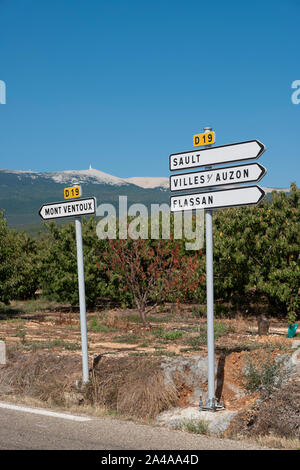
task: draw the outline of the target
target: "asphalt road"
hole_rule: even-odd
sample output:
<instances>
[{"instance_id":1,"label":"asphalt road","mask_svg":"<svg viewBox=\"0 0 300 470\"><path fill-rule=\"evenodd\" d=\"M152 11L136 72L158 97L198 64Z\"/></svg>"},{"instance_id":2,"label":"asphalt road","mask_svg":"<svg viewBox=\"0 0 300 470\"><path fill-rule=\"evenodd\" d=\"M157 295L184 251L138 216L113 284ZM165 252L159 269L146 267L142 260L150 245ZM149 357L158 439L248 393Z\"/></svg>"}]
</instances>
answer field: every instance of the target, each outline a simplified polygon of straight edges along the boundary
<instances>
[{"instance_id":1,"label":"asphalt road","mask_svg":"<svg viewBox=\"0 0 300 470\"><path fill-rule=\"evenodd\" d=\"M35 414L40 412L35 408L24 410L21 406L14 410L15 405L7 404L0 402L0 450L7 450L128 450L254 450L259 448L241 442L199 435L195 435L180 431L170 430L166 428L132 423L115 419L89 417L76 415L44 414ZM41 413L48 413L48 410L42 410Z\"/></svg>"}]
</instances>

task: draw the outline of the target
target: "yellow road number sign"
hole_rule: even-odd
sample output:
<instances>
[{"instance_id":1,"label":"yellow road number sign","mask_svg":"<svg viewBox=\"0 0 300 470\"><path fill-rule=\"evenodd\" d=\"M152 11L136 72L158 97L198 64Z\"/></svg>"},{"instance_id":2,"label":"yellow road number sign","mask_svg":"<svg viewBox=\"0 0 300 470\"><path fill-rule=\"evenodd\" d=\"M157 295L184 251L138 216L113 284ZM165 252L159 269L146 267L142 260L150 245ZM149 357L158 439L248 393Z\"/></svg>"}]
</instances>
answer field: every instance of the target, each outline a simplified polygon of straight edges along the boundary
<instances>
[{"instance_id":1,"label":"yellow road number sign","mask_svg":"<svg viewBox=\"0 0 300 470\"><path fill-rule=\"evenodd\" d=\"M193 136L193 145L196 146L200 146L209 145L215 143L215 132L206 132L208 133L204 133L198 134Z\"/></svg>"},{"instance_id":2,"label":"yellow road number sign","mask_svg":"<svg viewBox=\"0 0 300 470\"><path fill-rule=\"evenodd\" d=\"M73 186L75 187L64 188L64 197L65 199L76 198L81 196L81 187L79 186Z\"/></svg>"}]
</instances>

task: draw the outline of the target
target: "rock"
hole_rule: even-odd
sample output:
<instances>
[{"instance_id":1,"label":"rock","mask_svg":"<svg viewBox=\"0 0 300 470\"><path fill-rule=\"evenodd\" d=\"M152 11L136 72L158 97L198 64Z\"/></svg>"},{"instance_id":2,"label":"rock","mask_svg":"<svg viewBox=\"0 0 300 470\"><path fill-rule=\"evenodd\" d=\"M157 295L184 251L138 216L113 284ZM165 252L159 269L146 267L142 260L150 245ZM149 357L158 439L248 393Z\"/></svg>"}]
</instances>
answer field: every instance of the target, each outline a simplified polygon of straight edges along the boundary
<instances>
[{"instance_id":1,"label":"rock","mask_svg":"<svg viewBox=\"0 0 300 470\"><path fill-rule=\"evenodd\" d=\"M200 411L198 407L190 407L182 409L180 408L175 408L159 414L156 419L156 423L162 425L175 429L184 429L186 421L202 421L207 424L209 433L219 435L223 433L228 429L231 422L238 412L239 411L223 410L214 412L206 411Z\"/></svg>"},{"instance_id":2,"label":"rock","mask_svg":"<svg viewBox=\"0 0 300 470\"><path fill-rule=\"evenodd\" d=\"M261 315L258 319L258 334L261 335L267 335L269 331L270 322L265 315Z\"/></svg>"},{"instance_id":3,"label":"rock","mask_svg":"<svg viewBox=\"0 0 300 470\"><path fill-rule=\"evenodd\" d=\"M0 341L0 365L5 365L6 363L6 346L4 341Z\"/></svg>"},{"instance_id":4,"label":"rock","mask_svg":"<svg viewBox=\"0 0 300 470\"><path fill-rule=\"evenodd\" d=\"M196 405L199 403L199 399L203 392L203 386L207 381L208 372L207 365L207 357L202 357L198 355L191 357L167 357L162 360L161 367L164 372L164 379L166 386L174 385L174 379L178 373L183 378L185 383L193 392L189 398L189 402Z\"/></svg>"},{"instance_id":5,"label":"rock","mask_svg":"<svg viewBox=\"0 0 300 470\"><path fill-rule=\"evenodd\" d=\"M300 340L293 340L292 345L292 349L296 349L300 348Z\"/></svg>"},{"instance_id":6,"label":"rock","mask_svg":"<svg viewBox=\"0 0 300 470\"><path fill-rule=\"evenodd\" d=\"M65 392L64 395L65 402L67 406L77 405L81 405L84 401L84 396L82 393L74 392Z\"/></svg>"},{"instance_id":7,"label":"rock","mask_svg":"<svg viewBox=\"0 0 300 470\"><path fill-rule=\"evenodd\" d=\"M299 343L298 347L294 352L291 357L291 362L292 366L294 366L295 373L299 378L300 376L300 345Z\"/></svg>"}]
</instances>

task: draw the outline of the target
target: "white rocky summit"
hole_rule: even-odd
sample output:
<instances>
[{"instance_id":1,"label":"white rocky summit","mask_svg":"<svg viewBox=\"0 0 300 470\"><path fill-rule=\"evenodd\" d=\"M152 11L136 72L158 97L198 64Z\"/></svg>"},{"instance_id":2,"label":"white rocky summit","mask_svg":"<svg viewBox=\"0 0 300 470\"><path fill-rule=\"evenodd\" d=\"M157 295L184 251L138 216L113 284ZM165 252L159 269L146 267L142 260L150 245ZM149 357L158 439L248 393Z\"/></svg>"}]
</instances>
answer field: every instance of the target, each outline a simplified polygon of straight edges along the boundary
<instances>
[{"instance_id":1,"label":"white rocky summit","mask_svg":"<svg viewBox=\"0 0 300 470\"><path fill-rule=\"evenodd\" d=\"M90 164L88 169L78 170L68 170L53 172L40 172L29 170L16 170L0 169L0 173L14 174L18 175L18 179L22 179L24 177L35 179L41 177L53 180L54 182L68 185L89 183L94 184L105 184L113 186L127 186L134 185L146 189L160 189L164 191L169 189L169 177L129 177L123 178L112 175L93 168ZM261 187L266 193L270 193L274 190L278 191L289 192L289 188L271 188Z\"/></svg>"},{"instance_id":2,"label":"white rocky summit","mask_svg":"<svg viewBox=\"0 0 300 470\"><path fill-rule=\"evenodd\" d=\"M161 187L165 188L169 188L169 178L165 177L129 177L131 178L126 178L125 181L136 185L146 189Z\"/></svg>"}]
</instances>

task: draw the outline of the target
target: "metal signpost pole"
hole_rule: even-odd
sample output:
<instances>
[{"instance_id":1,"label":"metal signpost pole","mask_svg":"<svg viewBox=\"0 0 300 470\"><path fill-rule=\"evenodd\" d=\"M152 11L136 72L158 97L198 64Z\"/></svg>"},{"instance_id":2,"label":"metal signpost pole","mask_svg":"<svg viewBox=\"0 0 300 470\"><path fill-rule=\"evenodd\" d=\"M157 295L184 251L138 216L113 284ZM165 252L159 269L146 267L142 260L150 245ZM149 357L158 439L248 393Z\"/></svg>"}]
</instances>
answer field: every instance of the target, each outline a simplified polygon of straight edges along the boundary
<instances>
[{"instance_id":1,"label":"metal signpost pole","mask_svg":"<svg viewBox=\"0 0 300 470\"><path fill-rule=\"evenodd\" d=\"M81 216L96 214L96 198L93 197L87 198L74 199L81 195L81 189L79 185L64 189L64 195L65 199L70 199L70 201L57 202L44 204L39 210L39 214L43 220L49 220L59 218L75 217L76 244L77 252L78 285L79 291L80 314L81 334L82 360L83 378L82 382L85 384L89 382L88 344L87 339L86 305L84 271L83 252L82 231Z\"/></svg>"},{"instance_id":2,"label":"metal signpost pole","mask_svg":"<svg viewBox=\"0 0 300 470\"><path fill-rule=\"evenodd\" d=\"M224 403L219 404L215 394L215 356L214 333L214 290L213 267L213 209L258 204L265 196L265 191L258 186L235 187L227 189L215 190L215 186L223 186L258 181L266 174L266 169L259 164L248 164L216 169L212 169L213 165L257 159L265 152L265 146L260 141L256 140L235 143L227 145L212 147L211 144L215 142L215 136L210 127L206 127L203 134L194 135L194 146L200 146L205 145L206 149L170 154L169 159L169 165L170 171L176 171L200 167L205 167L205 170L184 174L179 174L170 177L170 188L171 192L185 191L200 188L210 188L210 190L198 193L170 196L170 203L171 213L184 210L205 209L206 241L206 276L207 298L207 337L208 359L208 395L205 406L200 398L200 410L214 411L225 408Z\"/></svg>"},{"instance_id":3,"label":"metal signpost pole","mask_svg":"<svg viewBox=\"0 0 300 470\"><path fill-rule=\"evenodd\" d=\"M213 267L213 210L206 210L205 213L206 239L206 277L207 299L207 336L208 358L208 399L205 408L213 410L215 409L215 378L214 337L214 290ZM208 127L204 128L204 132L211 132L213 128Z\"/></svg>"},{"instance_id":4,"label":"metal signpost pole","mask_svg":"<svg viewBox=\"0 0 300 470\"><path fill-rule=\"evenodd\" d=\"M84 271L83 254L82 231L81 217L76 217L75 222L76 235L77 257L78 279L80 310L81 337L82 353L82 361L83 381L83 385L89 382L88 350L87 333L86 311L85 290Z\"/></svg>"}]
</instances>

